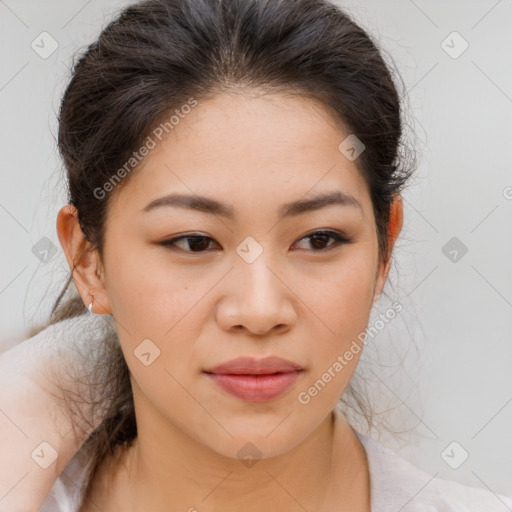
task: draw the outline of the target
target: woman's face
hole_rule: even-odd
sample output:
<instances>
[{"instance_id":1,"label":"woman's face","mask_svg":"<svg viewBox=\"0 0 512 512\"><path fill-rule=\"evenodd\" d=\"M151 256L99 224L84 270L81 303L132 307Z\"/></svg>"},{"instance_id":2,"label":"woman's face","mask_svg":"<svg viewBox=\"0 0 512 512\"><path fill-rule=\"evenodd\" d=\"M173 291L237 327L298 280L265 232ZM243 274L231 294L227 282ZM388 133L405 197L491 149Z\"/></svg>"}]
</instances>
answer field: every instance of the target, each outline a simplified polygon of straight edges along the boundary
<instances>
[{"instance_id":1,"label":"woman's face","mask_svg":"<svg viewBox=\"0 0 512 512\"><path fill-rule=\"evenodd\" d=\"M103 296L97 298L114 316L122 348L132 376L138 422L142 414L150 414L216 452L234 458L247 442L254 444L264 457L276 456L293 448L319 426L336 404L353 374L360 352L333 374L332 367L367 327L371 307L384 282L383 267L379 265L377 235L368 186L355 165L337 148L347 136L319 104L299 97L223 95L197 105L175 125L166 139L158 142L126 184L112 195L105 233ZM302 371L279 377L265 387L261 377L214 377L205 372L239 357L260 359L273 355L295 363ZM331 379L316 394L307 392L331 368ZM338 201L308 203L321 195L338 196ZM221 383L234 383L234 394L222 387ZM181 200L164 200L172 195L182 196ZM338 243L336 234L351 241Z\"/></svg>"}]
</instances>

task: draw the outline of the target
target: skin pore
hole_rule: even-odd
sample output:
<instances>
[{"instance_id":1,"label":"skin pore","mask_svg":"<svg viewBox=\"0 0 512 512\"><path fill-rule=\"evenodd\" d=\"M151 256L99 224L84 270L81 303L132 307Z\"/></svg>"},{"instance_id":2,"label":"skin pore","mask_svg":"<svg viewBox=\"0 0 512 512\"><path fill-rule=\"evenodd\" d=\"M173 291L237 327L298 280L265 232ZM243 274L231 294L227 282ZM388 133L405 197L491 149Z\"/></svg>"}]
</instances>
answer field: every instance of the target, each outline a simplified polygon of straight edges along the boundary
<instances>
[{"instance_id":1,"label":"skin pore","mask_svg":"<svg viewBox=\"0 0 512 512\"><path fill-rule=\"evenodd\" d=\"M81 511L259 511L264 510L307 511L333 510L361 512L370 511L370 483L364 448L341 416L332 412L355 370L360 352L307 405L298 401L298 394L313 385L367 326L373 302L381 293L390 265L379 260L377 235L369 189L357 166L337 149L347 135L322 105L312 100L280 94L259 96L245 92L241 94L222 94L199 104L150 153L121 189L112 193L106 226L103 261L92 251L81 258L72 274L86 305L94 298L94 313L113 315L132 380L138 435L132 447L103 465ZM299 363L303 370L293 387L281 397L264 402L245 401L219 389L203 371L240 356L260 358L273 355ZM60 210L57 223L59 237L71 268L84 241L74 210L69 204ZM165 204L145 211L148 204L171 193L207 197L232 208L233 217ZM327 205L281 217L284 205L337 191L353 197L356 201ZM389 240L391 248L402 226L402 201L397 195L390 212ZM147 338L161 353L146 367L133 351ZM263 252L250 264L236 250L250 236ZM249 442L262 456L251 468L241 462L238 453ZM168 246L161 243L184 235L204 238L183 238ZM326 230L351 240L338 243Z\"/></svg>"}]
</instances>

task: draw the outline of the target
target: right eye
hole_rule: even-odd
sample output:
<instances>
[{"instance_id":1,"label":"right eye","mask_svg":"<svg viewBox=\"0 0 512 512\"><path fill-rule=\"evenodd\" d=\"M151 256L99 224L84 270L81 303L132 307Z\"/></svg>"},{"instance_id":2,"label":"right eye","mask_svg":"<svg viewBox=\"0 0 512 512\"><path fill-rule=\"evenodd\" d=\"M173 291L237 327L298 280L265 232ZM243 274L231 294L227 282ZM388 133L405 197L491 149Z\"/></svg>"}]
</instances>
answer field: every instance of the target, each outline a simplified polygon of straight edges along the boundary
<instances>
[{"instance_id":1,"label":"right eye","mask_svg":"<svg viewBox=\"0 0 512 512\"><path fill-rule=\"evenodd\" d=\"M176 247L186 252L205 252L211 242L217 243L212 238L202 235L183 235L181 236L160 242L158 244L172 249Z\"/></svg>"}]
</instances>

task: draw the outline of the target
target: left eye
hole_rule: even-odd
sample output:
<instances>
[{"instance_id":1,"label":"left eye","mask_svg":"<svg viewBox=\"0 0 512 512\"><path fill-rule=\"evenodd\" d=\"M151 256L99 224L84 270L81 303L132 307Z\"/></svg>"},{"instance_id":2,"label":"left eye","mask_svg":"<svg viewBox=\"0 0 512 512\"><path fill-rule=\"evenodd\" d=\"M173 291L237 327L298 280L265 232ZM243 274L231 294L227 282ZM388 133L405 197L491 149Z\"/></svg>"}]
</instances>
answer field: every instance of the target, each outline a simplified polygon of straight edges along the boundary
<instances>
[{"instance_id":1,"label":"left eye","mask_svg":"<svg viewBox=\"0 0 512 512\"><path fill-rule=\"evenodd\" d=\"M184 235L172 239L160 242L161 245L171 248L178 247L186 252L205 252L212 242L216 243L215 239L202 235ZM296 244L304 240L309 240L309 242L314 249L313 252L317 252L329 250L335 246L345 243L350 243L352 240L333 231L317 231L301 238ZM324 245L332 238L334 242L326 246ZM182 245L180 248L180 242Z\"/></svg>"},{"instance_id":2,"label":"left eye","mask_svg":"<svg viewBox=\"0 0 512 512\"><path fill-rule=\"evenodd\" d=\"M300 241L309 239L309 243L315 248L315 252L329 250L334 247L344 243L350 243L351 239L343 236L336 232L332 231L317 231L303 237ZM326 246L325 245L329 239L333 239L334 242Z\"/></svg>"}]
</instances>

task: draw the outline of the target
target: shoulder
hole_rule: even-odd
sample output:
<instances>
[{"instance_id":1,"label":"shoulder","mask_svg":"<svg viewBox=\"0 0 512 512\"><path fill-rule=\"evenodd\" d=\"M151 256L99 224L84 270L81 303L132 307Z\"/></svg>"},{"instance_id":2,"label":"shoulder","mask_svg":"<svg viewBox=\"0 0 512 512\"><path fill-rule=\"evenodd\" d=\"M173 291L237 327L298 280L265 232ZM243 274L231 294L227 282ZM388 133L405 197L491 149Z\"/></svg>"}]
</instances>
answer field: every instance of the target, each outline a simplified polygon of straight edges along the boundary
<instances>
[{"instance_id":1,"label":"shoulder","mask_svg":"<svg viewBox=\"0 0 512 512\"><path fill-rule=\"evenodd\" d=\"M86 476L89 462L84 451L80 450L71 460L57 480L37 512L79 512L85 492Z\"/></svg>"},{"instance_id":2,"label":"shoulder","mask_svg":"<svg viewBox=\"0 0 512 512\"><path fill-rule=\"evenodd\" d=\"M486 490L463 485L457 482L441 479L434 475L430 475L414 466L391 450L377 443L368 437L356 432L366 451L369 467L372 498L372 509L381 512L395 512L399 510L403 512L504 512L512 510L512 498Z\"/></svg>"}]
</instances>

